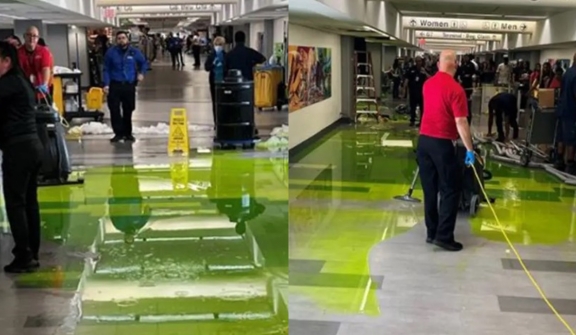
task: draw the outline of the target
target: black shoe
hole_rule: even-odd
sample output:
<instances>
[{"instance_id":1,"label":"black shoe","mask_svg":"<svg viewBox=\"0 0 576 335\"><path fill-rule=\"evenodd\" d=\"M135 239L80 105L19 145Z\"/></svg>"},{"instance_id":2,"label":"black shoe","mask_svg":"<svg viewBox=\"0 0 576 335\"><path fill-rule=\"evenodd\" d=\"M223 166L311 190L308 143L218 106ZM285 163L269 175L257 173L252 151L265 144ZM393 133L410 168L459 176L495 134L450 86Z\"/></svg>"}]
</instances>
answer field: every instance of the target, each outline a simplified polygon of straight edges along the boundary
<instances>
[{"instance_id":1,"label":"black shoe","mask_svg":"<svg viewBox=\"0 0 576 335\"><path fill-rule=\"evenodd\" d=\"M426 239L426 243L431 244L433 243L433 239L429 237L427 238Z\"/></svg>"},{"instance_id":2,"label":"black shoe","mask_svg":"<svg viewBox=\"0 0 576 335\"><path fill-rule=\"evenodd\" d=\"M463 245L462 244L455 241L449 242L443 242L438 240L434 240L433 243L435 245L439 247L448 251L459 251L463 249Z\"/></svg>"},{"instance_id":3,"label":"black shoe","mask_svg":"<svg viewBox=\"0 0 576 335\"><path fill-rule=\"evenodd\" d=\"M124 140L127 141L134 142L136 140L134 136L130 135L126 136L125 135Z\"/></svg>"},{"instance_id":4,"label":"black shoe","mask_svg":"<svg viewBox=\"0 0 576 335\"><path fill-rule=\"evenodd\" d=\"M115 143L119 142L123 140L123 137L117 135L115 136L111 139L110 140L111 143Z\"/></svg>"},{"instance_id":5,"label":"black shoe","mask_svg":"<svg viewBox=\"0 0 576 335\"><path fill-rule=\"evenodd\" d=\"M35 260L23 261L22 261L15 259L13 262L3 268L6 273L28 273L33 272L39 268L39 262Z\"/></svg>"}]
</instances>

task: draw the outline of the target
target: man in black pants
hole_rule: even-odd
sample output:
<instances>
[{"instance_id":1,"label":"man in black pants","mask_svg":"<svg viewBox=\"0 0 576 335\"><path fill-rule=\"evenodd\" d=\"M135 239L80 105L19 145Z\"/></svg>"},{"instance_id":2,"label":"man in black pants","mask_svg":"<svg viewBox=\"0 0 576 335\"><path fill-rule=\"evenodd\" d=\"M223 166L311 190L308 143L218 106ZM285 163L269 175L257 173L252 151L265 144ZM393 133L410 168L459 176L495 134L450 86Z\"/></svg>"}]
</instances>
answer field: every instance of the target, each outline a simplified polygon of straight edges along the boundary
<instances>
[{"instance_id":1,"label":"man in black pants","mask_svg":"<svg viewBox=\"0 0 576 335\"><path fill-rule=\"evenodd\" d=\"M513 139L517 139L519 135L519 127L517 122L518 112L517 99L515 95L507 92L501 92L494 96L489 102L489 116L488 133L491 133L493 115L496 119L496 125L498 134L497 141L502 142L508 139L509 133L509 128L512 127L513 131ZM506 128L504 131L504 124Z\"/></svg>"},{"instance_id":2,"label":"man in black pants","mask_svg":"<svg viewBox=\"0 0 576 335\"><path fill-rule=\"evenodd\" d=\"M136 106L136 87L138 82L142 81L148 68L147 61L141 52L136 48L129 45L127 32L119 31L116 35L117 45L109 49L105 56L103 76L104 78L104 91L108 96L107 100L111 119L112 127L115 135L110 141L114 143L122 140L127 141L135 141L132 132L132 114Z\"/></svg>"},{"instance_id":3,"label":"man in black pants","mask_svg":"<svg viewBox=\"0 0 576 335\"><path fill-rule=\"evenodd\" d=\"M463 172L457 157L454 141L460 137L467 150L465 163L469 165L474 164L475 158L468 120L467 99L463 89L454 78L457 66L455 51L443 51L440 56L439 67L439 72L427 81L423 88L423 95L426 111L422 120L417 150L417 156L422 186L424 194L425 218L427 233L426 243L431 243L450 251L459 251L464 247L453 238L461 191L461 183ZM440 194L440 205L438 205L438 194Z\"/></svg>"},{"instance_id":4,"label":"man in black pants","mask_svg":"<svg viewBox=\"0 0 576 335\"><path fill-rule=\"evenodd\" d=\"M424 109L423 98L422 90L424 83L429 76L426 72L424 67L422 58L417 57L414 66L407 71L406 78L404 86L408 89L410 110L410 126L416 126L416 113L417 107L420 107L420 118L421 120L424 113Z\"/></svg>"},{"instance_id":5,"label":"man in black pants","mask_svg":"<svg viewBox=\"0 0 576 335\"><path fill-rule=\"evenodd\" d=\"M198 33L194 31L191 42L192 53L194 58L194 68L199 68L201 63L200 56L201 52L200 37Z\"/></svg>"}]
</instances>

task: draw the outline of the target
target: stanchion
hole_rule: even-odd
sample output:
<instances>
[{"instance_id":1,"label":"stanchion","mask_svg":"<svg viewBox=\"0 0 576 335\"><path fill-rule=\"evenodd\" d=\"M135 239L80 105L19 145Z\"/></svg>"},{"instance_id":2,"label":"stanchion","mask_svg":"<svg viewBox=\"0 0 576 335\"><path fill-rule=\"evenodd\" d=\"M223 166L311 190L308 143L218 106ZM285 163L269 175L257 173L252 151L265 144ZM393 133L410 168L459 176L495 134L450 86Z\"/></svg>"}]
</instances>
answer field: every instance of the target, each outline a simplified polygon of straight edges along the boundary
<instances>
[{"instance_id":1,"label":"stanchion","mask_svg":"<svg viewBox=\"0 0 576 335\"><path fill-rule=\"evenodd\" d=\"M414 176L409 189L408 191L405 195L397 196L394 197L395 200L405 201L406 202L419 203L422 201L412 196L419 174L419 167L417 167L416 172L415 170Z\"/></svg>"}]
</instances>

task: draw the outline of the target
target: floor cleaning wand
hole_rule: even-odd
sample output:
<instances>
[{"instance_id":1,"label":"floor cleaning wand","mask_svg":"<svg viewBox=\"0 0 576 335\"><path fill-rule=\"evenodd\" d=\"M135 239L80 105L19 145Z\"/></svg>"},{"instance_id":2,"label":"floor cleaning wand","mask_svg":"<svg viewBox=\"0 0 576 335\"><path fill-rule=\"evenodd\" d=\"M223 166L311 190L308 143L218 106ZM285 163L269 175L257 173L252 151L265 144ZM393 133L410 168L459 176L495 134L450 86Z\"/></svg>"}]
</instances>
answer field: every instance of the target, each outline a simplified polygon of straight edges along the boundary
<instances>
[{"instance_id":1,"label":"floor cleaning wand","mask_svg":"<svg viewBox=\"0 0 576 335\"><path fill-rule=\"evenodd\" d=\"M402 201L410 202L415 203L419 203L422 201L421 200L414 197L412 197L416 182L417 182L419 174L419 167L417 167L409 189L407 193L404 195L399 196L395 196L394 199Z\"/></svg>"}]
</instances>

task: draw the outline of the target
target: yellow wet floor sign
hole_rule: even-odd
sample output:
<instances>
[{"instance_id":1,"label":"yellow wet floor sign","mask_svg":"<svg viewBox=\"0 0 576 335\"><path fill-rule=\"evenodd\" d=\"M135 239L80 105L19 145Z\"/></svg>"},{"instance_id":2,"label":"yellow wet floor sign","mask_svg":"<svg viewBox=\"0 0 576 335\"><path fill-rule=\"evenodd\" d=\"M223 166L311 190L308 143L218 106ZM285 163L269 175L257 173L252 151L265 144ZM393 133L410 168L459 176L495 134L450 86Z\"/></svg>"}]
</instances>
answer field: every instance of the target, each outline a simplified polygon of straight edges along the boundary
<instances>
[{"instance_id":1,"label":"yellow wet floor sign","mask_svg":"<svg viewBox=\"0 0 576 335\"><path fill-rule=\"evenodd\" d=\"M172 161L170 164L170 173L173 186L173 190L177 192L186 191L190 188L188 187L189 179L189 162L187 156L183 159L179 159L178 161Z\"/></svg>"},{"instance_id":2,"label":"yellow wet floor sign","mask_svg":"<svg viewBox=\"0 0 576 335\"><path fill-rule=\"evenodd\" d=\"M171 155L177 154L184 155L188 155L189 150L188 124L187 119L186 110L182 108L175 108L171 109L170 120L169 136L168 145L168 154Z\"/></svg>"}]
</instances>

